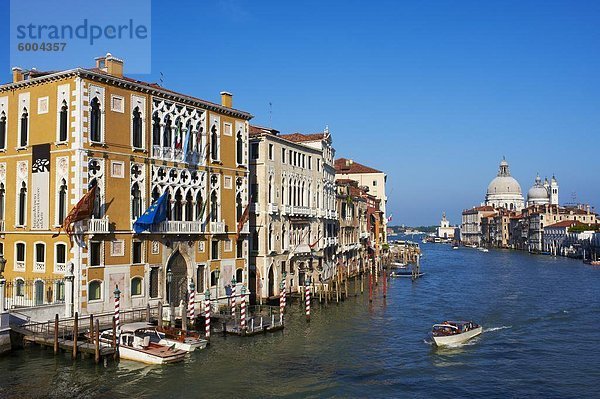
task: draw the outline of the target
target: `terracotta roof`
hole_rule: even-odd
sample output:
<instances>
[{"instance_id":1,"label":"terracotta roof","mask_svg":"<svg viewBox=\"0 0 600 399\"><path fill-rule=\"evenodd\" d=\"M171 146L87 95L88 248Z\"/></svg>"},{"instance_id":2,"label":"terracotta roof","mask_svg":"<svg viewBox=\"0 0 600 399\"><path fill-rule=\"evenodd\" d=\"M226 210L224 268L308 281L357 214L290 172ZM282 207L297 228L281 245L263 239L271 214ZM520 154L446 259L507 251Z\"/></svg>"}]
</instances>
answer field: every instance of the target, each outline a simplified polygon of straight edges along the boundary
<instances>
[{"instance_id":1,"label":"terracotta roof","mask_svg":"<svg viewBox=\"0 0 600 399\"><path fill-rule=\"evenodd\" d=\"M372 173L383 173L380 171L375 169L361 164L345 158L340 158L335 160L335 166L336 172L344 174L349 174Z\"/></svg>"},{"instance_id":2,"label":"terracotta roof","mask_svg":"<svg viewBox=\"0 0 600 399\"><path fill-rule=\"evenodd\" d=\"M303 142L316 141L321 140L326 138L328 134L327 133L323 133L305 134L299 133L295 133L282 135L279 136L289 141L296 142Z\"/></svg>"},{"instance_id":3,"label":"terracotta roof","mask_svg":"<svg viewBox=\"0 0 600 399\"><path fill-rule=\"evenodd\" d=\"M275 129L272 128L255 125L250 125L249 128L249 134L251 137L256 136L263 134L267 134L278 135L279 131Z\"/></svg>"},{"instance_id":4,"label":"terracotta roof","mask_svg":"<svg viewBox=\"0 0 600 399\"><path fill-rule=\"evenodd\" d=\"M570 220L564 220L551 225L546 226L543 228L559 228L566 227L581 226L585 225L585 224L578 221Z\"/></svg>"}]
</instances>

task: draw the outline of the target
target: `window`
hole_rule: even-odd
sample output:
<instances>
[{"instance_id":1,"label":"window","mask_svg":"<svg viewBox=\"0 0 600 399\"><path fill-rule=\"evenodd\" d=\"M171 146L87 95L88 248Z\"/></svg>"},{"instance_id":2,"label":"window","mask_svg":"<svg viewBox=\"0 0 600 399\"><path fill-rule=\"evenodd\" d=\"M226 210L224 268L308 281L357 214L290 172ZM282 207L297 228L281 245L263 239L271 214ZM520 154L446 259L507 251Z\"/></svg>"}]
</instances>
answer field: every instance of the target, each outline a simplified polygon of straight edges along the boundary
<instances>
[{"instance_id":1,"label":"window","mask_svg":"<svg viewBox=\"0 0 600 399\"><path fill-rule=\"evenodd\" d=\"M25 264L26 250L25 243L16 243L16 247L15 267L15 270L25 271Z\"/></svg>"},{"instance_id":2,"label":"window","mask_svg":"<svg viewBox=\"0 0 600 399\"><path fill-rule=\"evenodd\" d=\"M25 294L25 287L24 280L22 279L17 279L16 282L16 296L21 297L23 297Z\"/></svg>"},{"instance_id":3,"label":"window","mask_svg":"<svg viewBox=\"0 0 600 399\"><path fill-rule=\"evenodd\" d=\"M285 164L286 160L286 149L284 148L282 148L281 158L282 158L281 160L282 164Z\"/></svg>"},{"instance_id":4,"label":"window","mask_svg":"<svg viewBox=\"0 0 600 399\"><path fill-rule=\"evenodd\" d=\"M243 159L244 159L243 154L244 150L242 133L238 132L236 140L236 161L238 165L244 164Z\"/></svg>"},{"instance_id":5,"label":"window","mask_svg":"<svg viewBox=\"0 0 600 399\"><path fill-rule=\"evenodd\" d=\"M142 212L142 206L141 191L137 182L132 185L131 192L131 201L132 219L137 220L141 216Z\"/></svg>"},{"instance_id":6,"label":"window","mask_svg":"<svg viewBox=\"0 0 600 399\"><path fill-rule=\"evenodd\" d=\"M132 263L134 264L138 264L142 263L142 242L140 241L133 241L132 244Z\"/></svg>"},{"instance_id":7,"label":"window","mask_svg":"<svg viewBox=\"0 0 600 399\"><path fill-rule=\"evenodd\" d=\"M143 148L142 135L143 137L142 130L142 120L141 113L139 107L135 107L132 114L132 143L134 148Z\"/></svg>"},{"instance_id":8,"label":"window","mask_svg":"<svg viewBox=\"0 0 600 399\"><path fill-rule=\"evenodd\" d=\"M149 281L150 279L149 284L150 289L149 290L150 298L157 298L158 296L158 285L159 273L159 269L158 267L154 267L150 269Z\"/></svg>"},{"instance_id":9,"label":"window","mask_svg":"<svg viewBox=\"0 0 600 399\"><path fill-rule=\"evenodd\" d=\"M320 171L320 159L317 159L317 171Z\"/></svg>"},{"instance_id":10,"label":"window","mask_svg":"<svg viewBox=\"0 0 600 399\"><path fill-rule=\"evenodd\" d=\"M67 213L67 189L66 180L62 179L59 189L58 198L58 214L57 221L59 225L62 225L66 217Z\"/></svg>"},{"instance_id":11,"label":"window","mask_svg":"<svg viewBox=\"0 0 600 399\"><path fill-rule=\"evenodd\" d=\"M60 280L55 282L55 289L56 301L57 301L61 302L65 300L65 285L64 281Z\"/></svg>"},{"instance_id":12,"label":"window","mask_svg":"<svg viewBox=\"0 0 600 399\"><path fill-rule=\"evenodd\" d=\"M210 281L211 287L216 286L218 282L217 279L216 274L216 270L212 270L210 276Z\"/></svg>"},{"instance_id":13,"label":"window","mask_svg":"<svg viewBox=\"0 0 600 399\"><path fill-rule=\"evenodd\" d=\"M56 271L66 271L66 245L62 243L57 243L55 247L55 255Z\"/></svg>"},{"instance_id":14,"label":"window","mask_svg":"<svg viewBox=\"0 0 600 399\"><path fill-rule=\"evenodd\" d=\"M259 144L257 143L252 143L251 148L251 155L252 159L256 160L259 159Z\"/></svg>"},{"instance_id":15,"label":"window","mask_svg":"<svg viewBox=\"0 0 600 399\"><path fill-rule=\"evenodd\" d=\"M67 141L68 136L67 131L68 133L68 108L67 103L64 99L59 113L59 134L58 141L61 142Z\"/></svg>"},{"instance_id":16,"label":"window","mask_svg":"<svg viewBox=\"0 0 600 399\"><path fill-rule=\"evenodd\" d=\"M101 264L101 242L90 242L89 245L89 266L100 266Z\"/></svg>"},{"instance_id":17,"label":"window","mask_svg":"<svg viewBox=\"0 0 600 399\"><path fill-rule=\"evenodd\" d=\"M94 97L91 102L90 105L90 139L93 142L101 142L101 118L100 103L98 98Z\"/></svg>"},{"instance_id":18,"label":"window","mask_svg":"<svg viewBox=\"0 0 600 399\"><path fill-rule=\"evenodd\" d=\"M101 289L102 285L101 281L96 280L90 282L88 288L88 300L91 301L97 300L101 300Z\"/></svg>"},{"instance_id":19,"label":"window","mask_svg":"<svg viewBox=\"0 0 600 399\"><path fill-rule=\"evenodd\" d=\"M28 112L26 108L24 108L22 114L21 113L20 126L20 135L19 146L22 147L26 147L28 143L28 129L29 123L28 116Z\"/></svg>"},{"instance_id":20,"label":"window","mask_svg":"<svg viewBox=\"0 0 600 399\"><path fill-rule=\"evenodd\" d=\"M214 162L219 160L219 147L220 147L218 130L216 125L213 125L211 129L211 158Z\"/></svg>"},{"instance_id":21,"label":"window","mask_svg":"<svg viewBox=\"0 0 600 399\"><path fill-rule=\"evenodd\" d=\"M25 226L26 221L27 201L27 187L25 182L22 182L21 190L20 188L19 193L18 211L17 222L17 226Z\"/></svg>"},{"instance_id":22,"label":"window","mask_svg":"<svg viewBox=\"0 0 600 399\"><path fill-rule=\"evenodd\" d=\"M377 181L375 180L373 180L373 184L372 184L374 187L377 186Z\"/></svg>"},{"instance_id":23,"label":"window","mask_svg":"<svg viewBox=\"0 0 600 399\"><path fill-rule=\"evenodd\" d=\"M273 144L269 144L269 160L273 160L273 151L274 147Z\"/></svg>"},{"instance_id":24,"label":"window","mask_svg":"<svg viewBox=\"0 0 600 399\"><path fill-rule=\"evenodd\" d=\"M205 267L204 265L199 265L197 269L196 276L196 292L200 292L200 293L204 292L204 285L205 281L204 277Z\"/></svg>"},{"instance_id":25,"label":"window","mask_svg":"<svg viewBox=\"0 0 600 399\"><path fill-rule=\"evenodd\" d=\"M35 246L35 262L38 263L45 263L45 244L41 243L36 243Z\"/></svg>"},{"instance_id":26,"label":"window","mask_svg":"<svg viewBox=\"0 0 600 399\"><path fill-rule=\"evenodd\" d=\"M131 281L131 295L134 296L141 296L142 294L142 287L143 281L141 277L133 277Z\"/></svg>"},{"instance_id":27,"label":"window","mask_svg":"<svg viewBox=\"0 0 600 399\"><path fill-rule=\"evenodd\" d=\"M243 249L244 241L242 240L238 240L236 244L236 257L239 258L243 258Z\"/></svg>"},{"instance_id":28,"label":"window","mask_svg":"<svg viewBox=\"0 0 600 399\"><path fill-rule=\"evenodd\" d=\"M153 114L152 121L152 144L155 146L160 146L160 134L161 130L160 123L160 118L157 111Z\"/></svg>"},{"instance_id":29,"label":"window","mask_svg":"<svg viewBox=\"0 0 600 399\"><path fill-rule=\"evenodd\" d=\"M311 170L312 168L312 158L310 155L308 158L308 169Z\"/></svg>"},{"instance_id":30,"label":"window","mask_svg":"<svg viewBox=\"0 0 600 399\"><path fill-rule=\"evenodd\" d=\"M0 114L0 149L5 149L6 147L6 130L7 126L6 117L5 111Z\"/></svg>"},{"instance_id":31,"label":"window","mask_svg":"<svg viewBox=\"0 0 600 399\"><path fill-rule=\"evenodd\" d=\"M238 268L237 270L236 268L236 282L240 283L243 282L243 269Z\"/></svg>"},{"instance_id":32,"label":"window","mask_svg":"<svg viewBox=\"0 0 600 399\"><path fill-rule=\"evenodd\" d=\"M212 260L216 260L219 259L219 241L217 240L213 240L211 243L211 258Z\"/></svg>"}]
</instances>

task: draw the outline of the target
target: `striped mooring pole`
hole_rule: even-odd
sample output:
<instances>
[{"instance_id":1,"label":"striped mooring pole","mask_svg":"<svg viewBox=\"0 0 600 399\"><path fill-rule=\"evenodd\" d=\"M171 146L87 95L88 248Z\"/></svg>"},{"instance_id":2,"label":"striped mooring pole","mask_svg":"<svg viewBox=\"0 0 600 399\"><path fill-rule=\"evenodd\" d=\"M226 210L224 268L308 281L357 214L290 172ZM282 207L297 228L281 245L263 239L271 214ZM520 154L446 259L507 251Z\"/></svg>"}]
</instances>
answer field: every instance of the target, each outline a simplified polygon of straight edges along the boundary
<instances>
[{"instance_id":1,"label":"striped mooring pole","mask_svg":"<svg viewBox=\"0 0 600 399\"><path fill-rule=\"evenodd\" d=\"M283 318L285 306L285 290L284 292L285 286L284 282L283 280L280 284L280 324L283 324Z\"/></svg>"},{"instance_id":2,"label":"striped mooring pole","mask_svg":"<svg viewBox=\"0 0 600 399\"><path fill-rule=\"evenodd\" d=\"M306 280L305 291L305 307L306 319L308 323L310 320L310 307L311 303L310 295L311 297L310 288L310 283L309 279Z\"/></svg>"},{"instance_id":3,"label":"striped mooring pole","mask_svg":"<svg viewBox=\"0 0 600 399\"><path fill-rule=\"evenodd\" d=\"M246 330L246 300L245 293L246 295L246 290L245 286L242 286L241 291L241 301L240 306L241 304L240 315L240 330L243 335Z\"/></svg>"},{"instance_id":4,"label":"striped mooring pole","mask_svg":"<svg viewBox=\"0 0 600 399\"><path fill-rule=\"evenodd\" d=\"M236 281L235 277L233 277L231 283L232 290L231 291L231 300L230 298L231 306L231 316L235 325L236 311Z\"/></svg>"},{"instance_id":5,"label":"striped mooring pole","mask_svg":"<svg viewBox=\"0 0 600 399\"><path fill-rule=\"evenodd\" d=\"M120 328L120 296L121 292L118 287L118 285L116 285L114 292L114 312L115 322L117 330L121 329Z\"/></svg>"},{"instance_id":6,"label":"striped mooring pole","mask_svg":"<svg viewBox=\"0 0 600 399\"><path fill-rule=\"evenodd\" d=\"M205 315L205 338L208 340L210 337L210 292L208 288L205 293L205 307L204 311Z\"/></svg>"},{"instance_id":7,"label":"striped mooring pole","mask_svg":"<svg viewBox=\"0 0 600 399\"><path fill-rule=\"evenodd\" d=\"M188 309L188 313L192 327L195 323L195 285L193 279L190 279L189 290L190 288L189 300Z\"/></svg>"},{"instance_id":8,"label":"striped mooring pole","mask_svg":"<svg viewBox=\"0 0 600 399\"><path fill-rule=\"evenodd\" d=\"M283 276L283 307L285 308L287 304L287 297L286 278L286 274L284 271Z\"/></svg>"}]
</instances>

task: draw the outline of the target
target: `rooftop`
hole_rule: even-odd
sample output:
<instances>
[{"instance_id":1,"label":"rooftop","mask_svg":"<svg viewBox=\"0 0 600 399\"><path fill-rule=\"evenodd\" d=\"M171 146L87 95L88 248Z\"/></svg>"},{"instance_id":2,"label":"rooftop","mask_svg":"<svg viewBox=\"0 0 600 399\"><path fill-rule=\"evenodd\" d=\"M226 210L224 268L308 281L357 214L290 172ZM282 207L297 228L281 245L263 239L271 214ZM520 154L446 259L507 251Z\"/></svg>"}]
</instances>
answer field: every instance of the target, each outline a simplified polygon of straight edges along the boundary
<instances>
[{"instance_id":1,"label":"rooftop","mask_svg":"<svg viewBox=\"0 0 600 399\"><path fill-rule=\"evenodd\" d=\"M344 174L350 174L373 173L384 173L378 170L361 164L353 161L354 160L344 158L340 158L335 160L335 168L337 173Z\"/></svg>"}]
</instances>

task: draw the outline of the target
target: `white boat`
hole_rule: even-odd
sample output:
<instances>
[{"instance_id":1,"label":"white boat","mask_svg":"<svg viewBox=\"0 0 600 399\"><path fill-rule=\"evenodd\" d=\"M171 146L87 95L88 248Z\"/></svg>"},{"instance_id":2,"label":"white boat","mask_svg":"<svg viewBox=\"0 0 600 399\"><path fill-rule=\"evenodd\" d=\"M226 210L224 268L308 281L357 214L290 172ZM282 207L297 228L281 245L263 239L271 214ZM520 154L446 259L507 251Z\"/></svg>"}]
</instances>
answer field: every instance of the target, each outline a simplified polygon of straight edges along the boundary
<instances>
[{"instance_id":1,"label":"white boat","mask_svg":"<svg viewBox=\"0 0 600 399\"><path fill-rule=\"evenodd\" d=\"M175 345L168 346L160 345L151 341L150 335L137 335L136 332L140 324L144 327L148 325L147 323L132 323L121 326L117 342L118 342L119 354L120 358L130 360L137 361L149 364L164 364L178 362L183 360L187 352L175 348ZM111 345L113 336L111 329L100 333L100 342L104 345Z\"/></svg>"},{"instance_id":2,"label":"white boat","mask_svg":"<svg viewBox=\"0 0 600 399\"><path fill-rule=\"evenodd\" d=\"M453 250L458 250L459 248L459 247L455 245L455 246L452 247Z\"/></svg>"},{"instance_id":3,"label":"white boat","mask_svg":"<svg viewBox=\"0 0 600 399\"><path fill-rule=\"evenodd\" d=\"M489 249L484 247L479 247L478 250L485 253L489 252Z\"/></svg>"},{"instance_id":4,"label":"white boat","mask_svg":"<svg viewBox=\"0 0 600 399\"><path fill-rule=\"evenodd\" d=\"M407 264L400 262L391 262L390 264L390 268L395 269L403 269L407 268Z\"/></svg>"},{"instance_id":5,"label":"white boat","mask_svg":"<svg viewBox=\"0 0 600 399\"><path fill-rule=\"evenodd\" d=\"M187 352L191 352L197 349L204 349L208 345L208 341L201 338L197 332L185 331L177 328L161 327L157 327L151 326L147 331L154 335L154 339L158 339L158 344L169 346L175 344L176 348Z\"/></svg>"},{"instance_id":6,"label":"white boat","mask_svg":"<svg viewBox=\"0 0 600 399\"><path fill-rule=\"evenodd\" d=\"M476 336L480 335L482 332L482 327L479 325L471 321L446 321L440 324L435 324L432 328L431 335L435 344L438 346L448 346L461 344Z\"/></svg>"}]
</instances>

